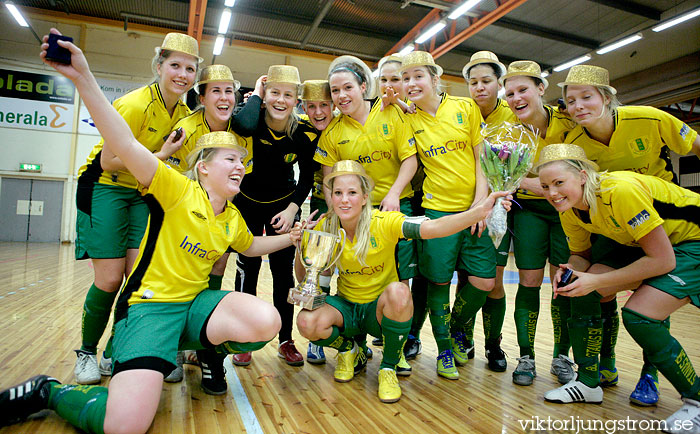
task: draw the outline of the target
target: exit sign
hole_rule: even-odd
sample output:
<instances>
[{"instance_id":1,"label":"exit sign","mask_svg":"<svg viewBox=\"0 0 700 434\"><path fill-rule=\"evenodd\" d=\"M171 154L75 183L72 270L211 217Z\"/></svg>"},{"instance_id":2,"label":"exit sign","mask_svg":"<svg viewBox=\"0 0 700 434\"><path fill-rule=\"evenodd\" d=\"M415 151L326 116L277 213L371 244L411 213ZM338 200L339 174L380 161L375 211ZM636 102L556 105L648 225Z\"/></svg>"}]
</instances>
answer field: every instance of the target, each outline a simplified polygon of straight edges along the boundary
<instances>
[{"instance_id":1,"label":"exit sign","mask_svg":"<svg viewBox=\"0 0 700 434\"><path fill-rule=\"evenodd\" d=\"M20 171L29 172L41 172L41 164L25 163L20 163L19 168Z\"/></svg>"}]
</instances>

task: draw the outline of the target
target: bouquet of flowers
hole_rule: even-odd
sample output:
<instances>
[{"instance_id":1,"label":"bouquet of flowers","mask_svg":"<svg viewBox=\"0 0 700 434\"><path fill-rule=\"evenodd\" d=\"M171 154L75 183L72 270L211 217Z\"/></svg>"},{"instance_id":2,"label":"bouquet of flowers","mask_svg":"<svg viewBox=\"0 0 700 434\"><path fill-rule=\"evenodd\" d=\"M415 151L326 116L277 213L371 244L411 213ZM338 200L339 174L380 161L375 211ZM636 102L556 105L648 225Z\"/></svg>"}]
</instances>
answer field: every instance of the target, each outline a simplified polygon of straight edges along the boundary
<instances>
[{"instance_id":1,"label":"bouquet of flowers","mask_svg":"<svg viewBox=\"0 0 700 434\"><path fill-rule=\"evenodd\" d=\"M484 144L480 159L483 172L492 191L514 191L519 185L521 181L531 169L537 148L537 133L522 125L509 122L504 122L493 126L487 126L482 129ZM497 248L507 230L507 213L501 204L503 199L499 198L496 203L491 214L486 221L490 236Z\"/></svg>"}]
</instances>

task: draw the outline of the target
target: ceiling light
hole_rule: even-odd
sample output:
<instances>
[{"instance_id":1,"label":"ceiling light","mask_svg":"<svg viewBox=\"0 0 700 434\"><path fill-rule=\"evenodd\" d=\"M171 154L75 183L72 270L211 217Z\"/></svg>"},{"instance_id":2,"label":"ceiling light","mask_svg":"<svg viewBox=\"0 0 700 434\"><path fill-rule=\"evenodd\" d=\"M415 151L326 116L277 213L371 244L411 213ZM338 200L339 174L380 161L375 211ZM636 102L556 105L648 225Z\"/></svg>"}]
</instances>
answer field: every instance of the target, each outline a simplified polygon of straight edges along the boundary
<instances>
[{"instance_id":1,"label":"ceiling light","mask_svg":"<svg viewBox=\"0 0 700 434\"><path fill-rule=\"evenodd\" d=\"M546 70L545 70L541 72L541 77L544 78L548 77L551 74Z\"/></svg>"},{"instance_id":2,"label":"ceiling light","mask_svg":"<svg viewBox=\"0 0 700 434\"><path fill-rule=\"evenodd\" d=\"M399 51L398 54L402 56L414 51L414 45L410 44L412 45L408 45Z\"/></svg>"},{"instance_id":3,"label":"ceiling light","mask_svg":"<svg viewBox=\"0 0 700 434\"><path fill-rule=\"evenodd\" d=\"M583 56L575 59L555 67L553 69L554 72L559 72L567 69L571 67L587 61L591 59L591 55L585 55Z\"/></svg>"},{"instance_id":4,"label":"ceiling light","mask_svg":"<svg viewBox=\"0 0 700 434\"><path fill-rule=\"evenodd\" d=\"M458 18L464 14L475 6L483 0L468 0L454 10L448 15L448 18L454 20Z\"/></svg>"},{"instance_id":5,"label":"ceiling light","mask_svg":"<svg viewBox=\"0 0 700 434\"><path fill-rule=\"evenodd\" d=\"M620 40L619 41L601 48L595 52L600 55L607 53L634 42L643 38L642 33L636 33L636 34Z\"/></svg>"},{"instance_id":6,"label":"ceiling light","mask_svg":"<svg viewBox=\"0 0 700 434\"><path fill-rule=\"evenodd\" d=\"M228 31L229 26L231 18L231 11L228 9L223 9L219 25L218 32L220 34L226 34Z\"/></svg>"},{"instance_id":7,"label":"ceiling light","mask_svg":"<svg viewBox=\"0 0 700 434\"><path fill-rule=\"evenodd\" d=\"M213 54L216 56L221 54L223 48L223 44L226 37L219 35L216 40L215 43L213 50Z\"/></svg>"},{"instance_id":8,"label":"ceiling light","mask_svg":"<svg viewBox=\"0 0 700 434\"><path fill-rule=\"evenodd\" d=\"M676 25L693 18L697 17L700 13L700 9L696 9L696 10L689 12L671 20L652 28L653 32L659 32L668 28Z\"/></svg>"},{"instance_id":9,"label":"ceiling light","mask_svg":"<svg viewBox=\"0 0 700 434\"><path fill-rule=\"evenodd\" d=\"M5 5L17 22L20 26L25 27L29 27L29 25L22 15L18 8L12 3L8 2L5 2Z\"/></svg>"},{"instance_id":10,"label":"ceiling light","mask_svg":"<svg viewBox=\"0 0 700 434\"><path fill-rule=\"evenodd\" d=\"M415 41L416 43L421 44L425 42L432 37L441 30L446 27L446 23L443 19L430 28L424 33L418 37Z\"/></svg>"},{"instance_id":11,"label":"ceiling light","mask_svg":"<svg viewBox=\"0 0 700 434\"><path fill-rule=\"evenodd\" d=\"M235 0L225 0L224 5L227 7L233 7L235 2Z\"/></svg>"}]
</instances>

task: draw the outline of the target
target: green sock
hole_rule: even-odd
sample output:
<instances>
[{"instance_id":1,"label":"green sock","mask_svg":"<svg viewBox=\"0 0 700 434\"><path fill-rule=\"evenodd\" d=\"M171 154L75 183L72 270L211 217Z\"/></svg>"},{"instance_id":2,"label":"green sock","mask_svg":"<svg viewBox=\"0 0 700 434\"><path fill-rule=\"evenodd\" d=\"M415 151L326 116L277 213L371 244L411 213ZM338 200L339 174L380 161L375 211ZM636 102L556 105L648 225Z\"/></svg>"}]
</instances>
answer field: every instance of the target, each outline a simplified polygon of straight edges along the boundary
<instances>
[{"instance_id":1,"label":"green sock","mask_svg":"<svg viewBox=\"0 0 700 434\"><path fill-rule=\"evenodd\" d=\"M662 321L652 319L623 306L622 315L624 326L633 338L642 348L647 355L650 362L654 364L658 369L671 383L682 396L691 399L700 400L700 381L686 352L677 340L672 336Z\"/></svg>"},{"instance_id":2,"label":"green sock","mask_svg":"<svg viewBox=\"0 0 700 434\"><path fill-rule=\"evenodd\" d=\"M382 334L384 345L383 358L379 369L387 368L394 369L399 362L403 347L407 339L411 324L411 320L399 322L383 316L381 323Z\"/></svg>"},{"instance_id":3,"label":"green sock","mask_svg":"<svg viewBox=\"0 0 700 434\"><path fill-rule=\"evenodd\" d=\"M481 309L485 302L489 291L480 290L467 281L462 289L457 293L453 307L451 317L451 330L452 334L463 332L466 325L469 320L475 317L477 312ZM473 326L472 328L472 339L473 337Z\"/></svg>"},{"instance_id":4,"label":"green sock","mask_svg":"<svg viewBox=\"0 0 700 434\"><path fill-rule=\"evenodd\" d=\"M602 335L602 320L597 316L578 316L569 318L568 323L568 330L571 336L573 350L575 362L578 366L578 375L577 379L589 387L598 387L599 383L598 360Z\"/></svg>"},{"instance_id":5,"label":"green sock","mask_svg":"<svg viewBox=\"0 0 700 434\"><path fill-rule=\"evenodd\" d=\"M110 316L113 302L118 292L106 292L96 287L93 282L88 292L84 303L82 321L82 343L81 350L96 353L98 343L104 332Z\"/></svg>"},{"instance_id":6,"label":"green sock","mask_svg":"<svg viewBox=\"0 0 700 434\"><path fill-rule=\"evenodd\" d=\"M642 366L640 377L644 375L644 374L648 374L652 376L657 383L659 381L658 376L658 369L650 362L648 357L645 351L642 352L643 360L643 368ZM665 328L670 331L670 315L667 319L662 322Z\"/></svg>"},{"instance_id":7,"label":"green sock","mask_svg":"<svg viewBox=\"0 0 700 434\"><path fill-rule=\"evenodd\" d=\"M354 342L357 343L358 347L364 351L366 354L367 348L367 333L360 333L362 334L355 335L353 338Z\"/></svg>"},{"instance_id":8,"label":"green sock","mask_svg":"<svg viewBox=\"0 0 700 434\"><path fill-rule=\"evenodd\" d=\"M485 341L486 344L497 344L502 333L502 329L505 317L506 309L506 299L505 296L500 298L493 298L487 297L486 301L482 309L482 313Z\"/></svg>"},{"instance_id":9,"label":"green sock","mask_svg":"<svg viewBox=\"0 0 700 434\"><path fill-rule=\"evenodd\" d=\"M314 341L312 342L318 346L335 348L340 352L344 352L352 349L354 345L354 340L346 338L340 334L340 330L337 326L333 326L331 335L327 338Z\"/></svg>"},{"instance_id":10,"label":"green sock","mask_svg":"<svg viewBox=\"0 0 700 434\"><path fill-rule=\"evenodd\" d=\"M601 303L601 315L603 323L603 332L600 359L600 365L611 371L615 370L616 360L615 348L617 340L619 328L619 320L617 300L614 299L607 302Z\"/></svg>"},{"instance_id":11,"label":"green sock","mask_svg":"<svg viewBox=\"0 0 700 434\"><path fill-rule=\"evenodd\" d=\"M59 383L52 383L49 398L49 408L53 410L61 417L75 427L83 431L91 433L104 433L104 423L108 391L106 387L98 386L76 385L63 385Z\"/></svg>"},{"instance_id":12,"label":"green sock","mask_svg":"<svg viewBox=\"0 0 700 434\"><path fill-rule=\"evenodd\" d=\"M213 290L220 290L222 285L223 277L223 275L221 275L209 274L209 284L208 289Z\"/></svg>"},{"instance_id":13,"label":"green sock","mask_svg":"<svg viewBox=\"0 0 700 434\"><path fill-rule=\"evenodd\" d=\"M220 354L236 354L256 351L261 349L271 341L242 342L227 341L215 346L214 351Z\"/></svg>"},{"instance_id":14,"label":"green sock","mask_svg":"<svg viewBox=\"0 0 700 434\"><path fill-rule=\"evenodd\" d=\"M537 323L539 314L540 296L540 287L529 287L519 284L515 300L515 307L514 316L516 328L518 344L520 348L520 357L527 355L534 359L534 342Z\"/></svg>"},{"instance_id":15,"label":"green sock","mask_svg":"<svg viewBox=\"0 0 700 434\"><path fill-rule=\"evenodd\" d=\"M414 310L410 333L413 336L417 339L420 339L420 332L426 319L428 314L427 301L427 280L421 277L414 277L411 286L411 291Z\"/></svg>"},{"instance_id":16,"label":"green sock","mask_svg":"<svg viewBox=\"0 0 700 434\"><path fill-rule=\"evenodd\" d=\"M475 329L476 314L468 319L466 323L462 326L462 330L464 334L467 341L473 344L474 329ZM451 319L451 330L456 330L457 325L452 321L453 316ZM454 325L455 328L453 328L453 323Z\"/></svg>"},{"instance_id":17,"label":"green sock","mask_svg":"<svg viewBox=\"0 0 700 434\"><path fill-rule=\"evenodd\" d=\"M568 320L571 315L571 305L570 298L562 296L559 296L551 299L551 315L553 328L554 342L554 346L553 357L564 355L568 356L571 345L568 327Z\"/></svg>"},{"instance_id":18,"label":"green sock","mask_svg":"<svg viewBox=\"0 0 700 434\"><path fill-rule=\"evenodd\" d=\"M438 349L438 354L452 347L450 337L450 310L449 297L450 285L438 285L428 281L428 291L427 302L429 310L429 314L433 333Z\"/></svg>"}]
</instances>

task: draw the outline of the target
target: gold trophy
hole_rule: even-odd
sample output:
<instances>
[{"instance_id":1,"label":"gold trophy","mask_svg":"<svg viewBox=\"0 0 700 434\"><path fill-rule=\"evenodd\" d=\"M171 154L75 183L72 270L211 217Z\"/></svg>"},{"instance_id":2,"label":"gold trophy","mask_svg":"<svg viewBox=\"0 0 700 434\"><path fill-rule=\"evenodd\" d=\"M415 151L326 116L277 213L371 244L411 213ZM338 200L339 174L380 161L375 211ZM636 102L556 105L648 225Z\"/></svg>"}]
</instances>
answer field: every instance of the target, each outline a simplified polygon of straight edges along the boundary
<instances>
[{"instance_id":1,"label":"gold trophy","mask_svg":"<svg viewBox=\"0 0 700 434\"><path fill-rule=\"evenodd\" d=\"M340 228L341 236L335 235L330 233L312 230L304 230L301 238L299 247L302 263L306 270L305 278L294 288L289 289L288 302L292 304L298 305L307 310L313 310L325 304L326 295L321 289L319 282L320 273L331 268L339 258L342 253L345 241L345 231Z\"/></svg>"}]
</instances>

